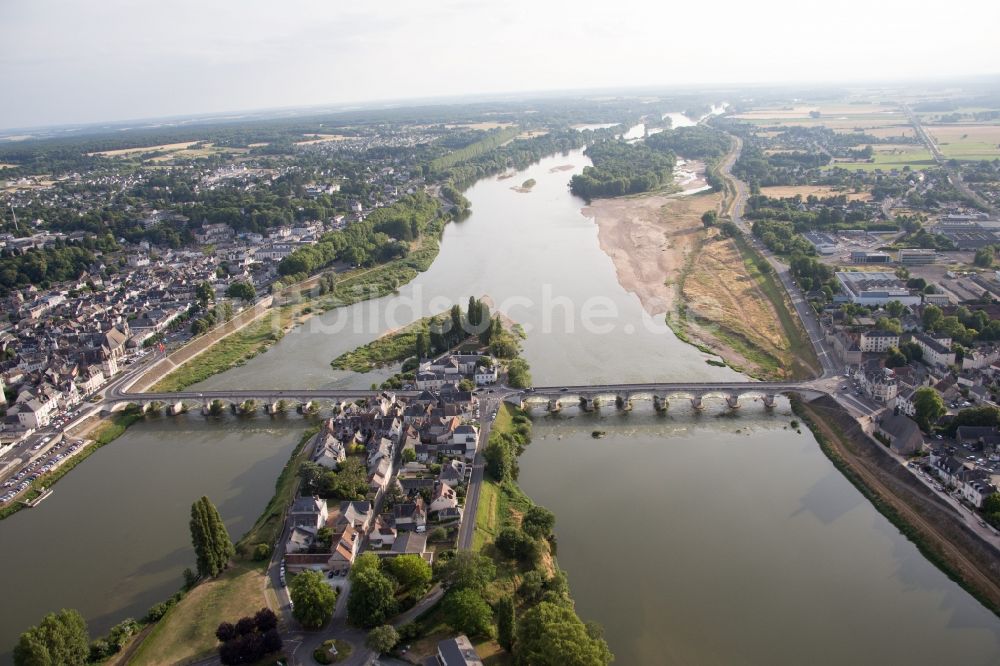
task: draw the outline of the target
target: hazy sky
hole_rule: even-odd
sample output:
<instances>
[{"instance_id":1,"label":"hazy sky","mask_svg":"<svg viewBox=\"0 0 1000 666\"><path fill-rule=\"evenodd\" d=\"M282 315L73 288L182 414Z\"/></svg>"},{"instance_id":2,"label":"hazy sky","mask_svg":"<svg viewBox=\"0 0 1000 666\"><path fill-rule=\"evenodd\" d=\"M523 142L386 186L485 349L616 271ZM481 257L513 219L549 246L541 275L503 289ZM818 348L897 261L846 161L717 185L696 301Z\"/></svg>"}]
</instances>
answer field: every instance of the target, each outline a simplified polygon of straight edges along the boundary
<instances>
[{"instance_id":1,"label":"hazy sky","mask_svg":"<svg viewBox=\"0 0 1000 666\"><path fill-rule=\"evenodd\" d=\"M680 3L669 0L423 0L0 0L0 128L152 117L183 114L461 94L620 86L735 82L832 81L967 75L1000 72L1000 1L849 0L816 3L803 0L752 0Z\"/></svg>"}]
</instances>

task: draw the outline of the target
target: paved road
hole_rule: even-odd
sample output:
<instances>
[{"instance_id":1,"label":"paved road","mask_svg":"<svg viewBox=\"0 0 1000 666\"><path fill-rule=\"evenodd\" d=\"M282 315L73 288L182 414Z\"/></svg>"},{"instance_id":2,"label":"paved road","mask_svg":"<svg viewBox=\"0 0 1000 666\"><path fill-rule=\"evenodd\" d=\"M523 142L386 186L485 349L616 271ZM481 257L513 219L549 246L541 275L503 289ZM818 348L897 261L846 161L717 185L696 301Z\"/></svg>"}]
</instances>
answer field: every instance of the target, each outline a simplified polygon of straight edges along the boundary
<instances>
[{"instance_id":1,"label":"paved road","mask_svg":"<svg viewBox=\"0 0 1000 666\"><path fill-rule=\"evenodd\" d=\"M495 394L484 394L480 393L480 431L473 463L473 467L466 498L462 521L460 525L457 544L458 548L467 550L472 548L475 523L485 466L483 453L492 427L494 413L499 409L502 398Z\"/></svg>"},{"instance_id":2,"label":"paved road","mask_svg":"<svg viewBox=\"0 0 1000 666\"><path fill-rule=\"evenodd\" d=\"M732 174L732 169L742 150L743 142L739 137L734 136L734 148L721 164L720 169L724 177L733 185L735 196L730 208L732 221L744 234L747 240L771 265L786 291L793 306L809 337L822 369L821 377L830 377L837 374L841 366L827 344L816 314L802 292L794 283L788 267L767 249L752 233L751 226L743 218L743 212L749 193L747 185Z\"/></svg>"},{"instance_id":3,"label":"paved road","mask_svg":"<svg viewBox=\"0 0 1000 666\"><path fill-rule=\"evenodd\" d=\"M992 206L977 193L970 188L964 181L959 170L949 165L948 161L940 151L936 143L922 125L918 117L907 105L903 105L903 109L918 135L931 153L936 162L948 171L950 183L987 211L995 212Z\"/></svg>"}]
</instances>

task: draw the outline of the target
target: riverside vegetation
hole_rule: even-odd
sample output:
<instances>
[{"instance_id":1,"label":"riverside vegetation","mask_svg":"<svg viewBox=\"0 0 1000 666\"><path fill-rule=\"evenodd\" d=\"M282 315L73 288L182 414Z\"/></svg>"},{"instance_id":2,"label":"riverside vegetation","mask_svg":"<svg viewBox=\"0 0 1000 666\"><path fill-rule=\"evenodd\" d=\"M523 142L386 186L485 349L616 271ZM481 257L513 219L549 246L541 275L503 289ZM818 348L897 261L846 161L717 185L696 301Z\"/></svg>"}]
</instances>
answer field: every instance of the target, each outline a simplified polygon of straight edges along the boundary
<instances>
[{"instance_id":1,"label":"riverside vegetation","mask_svg":"<svg viewBox=\"0 0 1000 666\"><path fill-rule=\"evenodd\" d=\"M528 363L519 357L521 328L505 325L505 321L498 313L491 318L488 303L470 296L465 313L457 303L446 313L423 318L401 329L386 334L367 344L345 353L330 362L333 368L365 373L375 368L402 362L402 370L379 386L384 389L399 389L405 382L412 383L415 379L415 372L421 360L458 348L468 348L478 352L485 351L506 362L509 385L516 387L525 387L531 384ZM492 362L488 356L484 356L483 363Z\"/></svg>"},{"instance_id":2,"label":"riverside vegetation","mask_svg":"<svg viewBox=\"0 0 1000 666\"><path fill-rule=\"evenodd\" d=\"M525 412L504 404L499 411L485 451L487 469L480 495L472 550L443 554L435 564L435 573L447 591L440 605L418 618L412 625L405 625L398 630L403 640L414 640L413 652L418 655L432 650L437 640L456 631L468 634L481 653L490 653L498 663L528 663L543 666L560 666L564 664L597 665L610 663L613 658L598 624L583 622L575 613L566 575L555 561L554 514L532 502L517 485L517 456L531 440L531 422Z\"/></svg>"}]
</instances>

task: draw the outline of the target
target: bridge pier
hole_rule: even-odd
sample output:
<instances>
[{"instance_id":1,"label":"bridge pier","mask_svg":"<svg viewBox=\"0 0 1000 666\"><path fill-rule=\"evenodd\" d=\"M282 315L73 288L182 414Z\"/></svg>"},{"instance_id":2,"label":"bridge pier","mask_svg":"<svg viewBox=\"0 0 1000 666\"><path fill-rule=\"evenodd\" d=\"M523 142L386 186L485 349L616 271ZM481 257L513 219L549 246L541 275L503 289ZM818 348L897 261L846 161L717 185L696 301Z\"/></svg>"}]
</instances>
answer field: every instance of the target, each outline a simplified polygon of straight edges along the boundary
<instances>
[{"instance_id":1,"label":"bridge pier","mask_svg":"<svg viewBox=\"0 0 1000 666\"><path fill-rule=\"evenodd\" d=\"M730 409L735 410L740 408L739 395L737 394L731 394L726 396L726 403Z\"/></svg>"},{"instance_id":2,"label":"bridge pier","mask_svg":"<svg viewBox=\"0 0 1000 666\"><path fill-rule=\"evenodd\" d=\"M702 400L702 396L696 396L691 398L691 404L693 409L698 410L703 410L704 406Z\"/></svg>"},{"instance_id":3,"label":"bridge pier","mask_svg":"<svg viewBox=\"0 0 1000 666\"><path fill-rule=\"evenodd\" d=\"M657 395L653 395L653 403L654 409L658 412L666 412L669 406L669 402L666 398L662 398Z\"/></svg>"},{"instance_id":4,"label":"bridge pier","mask_svg":"<svg viewBox=\"0 0 1000 666\"><path fill-rule=\"evenodd\" d=\"M774 409L775 405L775 396L772 394L765 394L763 398L763 402L766 409Z\"/></svg>"},{"instance_id":5,"label":"bridge pier","mask_svg":"<svg viewBox=\"0 0 1000 666\"><path fill-rule=\"evenodd\" d=\"M579 399L579 403L580 409L586 412L593 412L597 405L596 399L591 399L581 396Z\"/></svg>"},{"instance_id":6,"label":"bridge pier","mask_svg":"<svg viewBox=\"0 0 1000 666\"><path fill-rule=\"evenodd\" d=\"M561 405L558 399L554 400L549 400L547 407L547 411L555 413L561 411Z\"/></svg>"},{"instance_id":7,"label":"bridge pier","mask_svg":"<svg viewBox=\"0 0 1000 666\"><path fill-rule=\"evenodd\" d=\"M312 400L310 400L300 405L299 410L304 416L314 415L319 412L319 404Z\"/></svg>"},{"instance_id":8,"label":"bridge pier","mask_svg":"<svg viewBox=\"0 0 1000 666\"><path fill-rule=\"evenodd\" d=\"M211 411L211 404L208 400L203 403L202 409L202 413L205 417L206 416L210 415Z\"/></svg>"},{"instance_id":9,"label":"bridge pier","mask_svg":"<svg viewBox=\"0 0 1000 666\"><path fill-rule=\"evenodd\" d=\"M169 415L174 416L181 414L185 411L185 407L180 400L172 405L168 406L166 411Z\"/></svg>"},{"instance_id":10,"label":"bridge pier","mask_svg":"<svg viewBox=\"0 0 1000 666\"><path fill-rule=\"evenodd\" d=\"M626 395L624 397L621 395L616 395L616 406L619 410L626 411L631 411L632 405L630 396Z\"/></svg>"}]
</instances>

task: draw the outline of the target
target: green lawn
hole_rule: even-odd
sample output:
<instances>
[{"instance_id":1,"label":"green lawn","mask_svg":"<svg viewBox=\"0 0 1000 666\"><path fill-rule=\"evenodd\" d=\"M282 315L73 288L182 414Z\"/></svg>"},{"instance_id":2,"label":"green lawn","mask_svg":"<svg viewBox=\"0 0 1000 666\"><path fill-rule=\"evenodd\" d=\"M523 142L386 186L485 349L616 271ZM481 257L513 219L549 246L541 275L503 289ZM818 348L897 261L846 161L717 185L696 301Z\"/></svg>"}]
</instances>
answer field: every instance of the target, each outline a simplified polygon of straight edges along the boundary
<instances>
[{"instance_id":1,"label":"green lawn","mask_svg":"<svg viewBox=\"0 0 1000 666\"><path fill-rule=\"evenodd\" d=\"M485 477L481 485L479 500L477 507L475 528L473 538L473 550L478 551L494 540L500 528L500 515L501 497L500 486L495 482Z\"/></svg>"},{"instance_id":2,"label":"green lawn","mask_svg":"<svg viewBox=\"0 0 1000 666\"><path fill-rule=\"evenodd\" d=\"M190 591L155 627L129 661L129 665L142 666L156 666L182 663L200 656L207 656L214 652L218 643L214 633L219 624L224 621L234 622L244 616L254 613L266 605L264 594L265 571L259 564L237 563L218 578L201 584Z\"/></svg>"}]
</instances>

